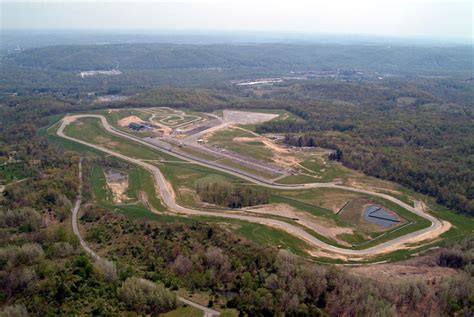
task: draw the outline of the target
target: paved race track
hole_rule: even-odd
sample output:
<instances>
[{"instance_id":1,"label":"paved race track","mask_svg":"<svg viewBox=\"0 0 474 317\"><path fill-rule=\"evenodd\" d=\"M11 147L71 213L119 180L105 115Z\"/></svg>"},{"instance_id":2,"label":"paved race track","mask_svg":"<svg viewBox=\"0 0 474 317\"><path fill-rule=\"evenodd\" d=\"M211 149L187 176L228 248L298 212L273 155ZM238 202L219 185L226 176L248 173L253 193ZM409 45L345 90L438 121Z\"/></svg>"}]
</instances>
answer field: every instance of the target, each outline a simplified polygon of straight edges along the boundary
<instances>
[{"instance_id":1,"label":"paved race track","mask_svg":"<svg viewBox=\"0 0 474 317\"><path fill-rule=\"evenodd\" d=\"M434 233L439 232L443 225L438 219L391 196L366 190L329 183L317 183L292 186L275 184L255 178L245 176L234 170L217 168L210 163L202 160L192 162L225 172L253 182L259 185L272 188L291 190L314 188L333 188L362 193L380 197L389 200L410 211L430 221L431 226L393 239L363 250L356 250L333 246L318 239L301 228L286 222L274 219L242 215L223 212L212 212L188 208L178 205L175 200L173 190L162 174L159 168L144 161L127 156L105 148L101 146L73 138L64 134L64 129L71 120L90 117L100 119L102 126L110 133L153 148L155 147L134 136L122 132L111 127L104 116L87 114L65 116L62 121L57 131L58 135L64 138L90 147L142 167L152 173L161 198L170 211L183 214L199 216L208 216L235 219L261 224L280 229L305 241L310 245L320 249L349 257L354 257L358 258L377 255L399 248L405 244L417 241L421 241L423 237L432 238ZM188 157L182 156L170 151L165 152L188 161L193 161Z\"/></svg>"}]
</instances>

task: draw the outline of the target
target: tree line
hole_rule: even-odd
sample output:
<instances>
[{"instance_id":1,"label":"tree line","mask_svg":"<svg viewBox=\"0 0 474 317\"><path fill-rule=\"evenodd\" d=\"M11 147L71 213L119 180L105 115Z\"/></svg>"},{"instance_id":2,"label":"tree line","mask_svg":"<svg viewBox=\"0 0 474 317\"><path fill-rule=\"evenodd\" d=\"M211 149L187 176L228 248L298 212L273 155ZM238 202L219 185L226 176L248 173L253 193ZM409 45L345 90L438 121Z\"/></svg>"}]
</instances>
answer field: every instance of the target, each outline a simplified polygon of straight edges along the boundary
<instances>
[{"instance_id":1,"label":"tree line","mask_svg":"<svg viewBox=\"0 0 474 317\"><path fill-rule=\"evenodd\" d=\"M148 221L138 222L119 215L111 215L96 209L92 221L87 223L86 231L99 230L110 237L111 244L102 244L98 247L106 249L110 255L119 255L120 262L129 263L141 268L146 276L172 289L184 288L196 292L209 293L208 305L218 309L235 308L241 315L256 316L274 316L280 314L291 316L421 316L461 314L472 309L472 278L473 244L471 239L441 249L430 256L418 261L432 267L447 267L457 270L455 275L424 280L397 279L377 280L355 275L335 266L323 266L267 245L256 244L231 231L212 224L193 222L189 225Z\"/></svg>"},{"instance_id":2,"label":"tree line","mask_svg":"<svg viewBox=\"0 0 474 317\"><path fill-rule=\"evenodd\" d=\"M264 189L259 189L249 186L236 185L221 181L212 182L204 181L196 183L196 191L202 201L231 208L239 208L265 204L269 204L269 193Z\"/></svg>"},{"instance_id":3,"label":"tree line","mask_svg":"<svg viewBox=\"0 0 474 317\"><path fill-rule=\"evenodd\" d=\"M422 92L407 92L398 88L388 93L371 93L375 88L366 90L365 99L363 94L358 95L355 103L349 103L349 96L346 103L314 100L313 94L320 98L325 94L332 98L346 98L344 88L339 96L338 87L348 88L341 84L335 84L329 92L314 84L287 87L288 97L300 93L305 93L306 102L286 109L297 115L299 119L267 122L256 128L258 133L286 133L285 142L293 146L319 146L339 151L336 159L347 167L364 172L369 175L396 182L419 192L435 197L438 203L468 215L474 216L474 168L472 160L473 154L473 127L474 113L471 105L463 105L444 102L441 98ZM283 92L278 91L278 98L286 96ZM352 87L354 83L346 85Z\"/></svg>"}]
</instances>

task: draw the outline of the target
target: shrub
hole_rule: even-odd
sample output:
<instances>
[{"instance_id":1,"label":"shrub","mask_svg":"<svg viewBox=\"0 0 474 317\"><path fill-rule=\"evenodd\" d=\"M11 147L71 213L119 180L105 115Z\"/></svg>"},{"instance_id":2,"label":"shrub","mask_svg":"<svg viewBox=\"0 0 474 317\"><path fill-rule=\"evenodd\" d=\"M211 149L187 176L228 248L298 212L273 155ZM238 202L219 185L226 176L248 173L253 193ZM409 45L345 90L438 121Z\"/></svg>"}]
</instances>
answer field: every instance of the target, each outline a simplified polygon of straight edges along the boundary
<instances>
[{"instance_id":1,"label":"shrub","mask_svg":"<svg viewBox=\"0 0 474 317\"><path fill-rule=\"evenodd\" d=\"M104 277L105 281L110 282L114 282L117 278L117 271L115 263L111 261L109 261L105 259L100 258L94 263L95 267L100 274Z\"/></svg>"},{"instance_id":2,"label":"shrub","mask_svg":"<svg viewBox=\"0 0 474 317\"><path fill-rule=\"evenodd\" d=\"M31 265L35 260L44 256L44 252L42 248L39 244L33 243L27 243L20 247L9 247L0 249L0 267L5 267L8 262L16 266L21 265Z\"/></svg>"},{"instance_id":3,"label":"shrub","mask_svg":"<svg viewBox=\"0 0 474 317\"><path fill-rule=\"evenodd\" d=\"M17 210L11 211L13 210L0 211L0 227L14 227L18 228L22 232L30 232L38 230L41 222L41 217L39 213L35 210L31 208L25 208Z\"/></svg>"},{"instance_id":4,"label":"shrub","mask_svg":"<svg viewBox=\"0 0 474 317\"><path fill-rule=\"evenodd\" d=\"M7 306L3 308L0 312L0 317L27 317L28 315L28 313L25 306L21 304L22 305L17 305Z\"/></svg>"},{"instance_id":5,"label":"shrub","mask_svg":"<svg viewBox=\"0 0 474 317\"><path fill-rule=\"evenodd\" d=\"M443 250L440 254L436 263L440 266L448 267L458 269L464 267L467 263L468 262L465 257L463 253L459 250Z\"/></svg>"},{"instance_id":6,"label":"shrub","mask_svg":"<svg viewBox=\"0 0 474 317\"><path fill-rule=\"evenodd\" d=\"M156 314L166 312L176 308L177 304L175 295L166 289L163 286L141 278L131 277L124 282L119 290L119 296L128 308L137 312L151 314Z\"/></svg>"},{"instance_id":7,"label":"shrub","mask_svg":"<svg viewBox=\"0 0 474 317\"><path fill-rule=\"evenodd\" d=\"M70 244L67 242L57 242L52 245L50 252L52 257L59 258L67 257L76 253L76 249Z\"/></svg>"},{"instance_id":8,"label":"shrub","mask_svg":"<svg viewBox=\"0 0 474 317\"><path fill-rule=\"evenodd\" d=\"M17 251L15 262L19 264L32 264L36 259L41 258L44 256L44 252L42 248L39 244L33 243L27 243L29 244L25 244Z\"/></svg>"}]
</instances>

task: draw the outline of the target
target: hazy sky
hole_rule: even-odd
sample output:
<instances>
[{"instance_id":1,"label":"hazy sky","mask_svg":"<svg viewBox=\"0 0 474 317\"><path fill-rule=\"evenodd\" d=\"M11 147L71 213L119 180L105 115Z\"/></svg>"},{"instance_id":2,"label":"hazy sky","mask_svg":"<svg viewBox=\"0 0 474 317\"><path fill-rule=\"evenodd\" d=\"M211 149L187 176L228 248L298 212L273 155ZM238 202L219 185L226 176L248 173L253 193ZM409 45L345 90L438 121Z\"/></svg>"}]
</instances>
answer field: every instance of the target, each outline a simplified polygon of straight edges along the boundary
<instances>
[{"instance_id":1,"label":"hazy sky","mask_svg":"<svg viewBox=\"0 0 474 317\"><path fill-rule=\"evenodd\" d=\"M1 28L76 29L139 29L158 30L171 29L175 30L252 31L256 30L260 31L359 34L406 37L424 37L438 39L473 40L473 1L383 0L376 1L366 0L343 1L339 0L291 0L279 1L255 0L251 1L241 0L228 1L224 0L138 1L13 1L0 0L1 6Z\"/></svg>"}]
</instances>

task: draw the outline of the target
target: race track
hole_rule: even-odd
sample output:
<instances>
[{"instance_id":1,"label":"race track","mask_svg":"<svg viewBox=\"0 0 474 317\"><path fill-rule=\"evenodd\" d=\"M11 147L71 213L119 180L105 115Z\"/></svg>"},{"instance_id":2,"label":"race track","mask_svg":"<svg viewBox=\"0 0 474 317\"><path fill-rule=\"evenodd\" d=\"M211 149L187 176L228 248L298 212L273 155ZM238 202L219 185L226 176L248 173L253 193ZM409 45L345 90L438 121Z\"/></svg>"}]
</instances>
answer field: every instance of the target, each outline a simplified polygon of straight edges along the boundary
<instances>
[{"instance_id":1,"label":"race track","mask_svg":"<svg viewBox=\"0 0 474 317\"><path fill-rule=\"evenodd\" d=\"M363 250L356 250L333 246L316 238L300 227L280 220L235 214L224 212L211 212L183 207L176 203L173 189L165 179L159 168L144 161L121 154L98 145L79 140L64 134L64 129L71 120L90 117L99 119L105 130L117 136L151 147L156 148L143 140L117 130L110 126L105 117L101 115L83 114L79 115L70 115L63 118L57 132L60 137L82 144L142 167L152 173L160 196L163 202L172 212L197 216L207 216L242 220L265 225L282 230L305 241L312 247L353 258L360 258L377 255L395 250L403 247L403 245L435 237L443 232L443 224L436 218L426 213L422 210L411 206L391 196L366 190L329 183L317 183L297 185L280 185L243 175L238 171L214 167L211 162L206 162L201 159L193 162L192 158L186 157L173 152L158 148L161 151L165 151L169 154L188 161L228 173L253 182L259 185L272 188L291 190L314 188L333 188L367 194L384 198L430 221L431 226L393 239Z\"/></svg>"}]
</instances>

